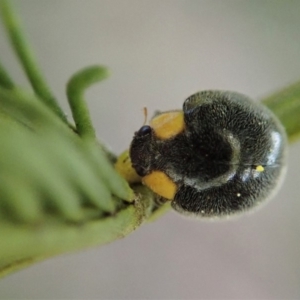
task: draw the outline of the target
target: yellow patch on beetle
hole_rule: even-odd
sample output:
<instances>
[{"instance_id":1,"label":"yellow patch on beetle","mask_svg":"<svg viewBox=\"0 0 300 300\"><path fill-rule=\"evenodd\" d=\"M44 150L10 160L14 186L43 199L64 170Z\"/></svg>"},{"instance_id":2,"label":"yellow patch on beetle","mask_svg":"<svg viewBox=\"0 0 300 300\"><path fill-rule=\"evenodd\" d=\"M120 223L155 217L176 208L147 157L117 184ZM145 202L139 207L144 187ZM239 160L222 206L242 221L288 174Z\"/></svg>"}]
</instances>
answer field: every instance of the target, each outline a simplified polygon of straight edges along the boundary
<instances>
[{"instance_id":1,"label":"yellow patch on beetle","mask_svg":"<svg viewBox=\"0 0 300 300\"><path fill-rule=\"evenodd\" d=\"M146 176L142 178L142 182L147 186L154 192L159 195L167 199L172 200L174 197L177 189L176 185L166 174L161 171L153 171L153 172Z\"/></svg>"},{"instance_id":2,"label":"yellow patch on beetle","mask_svg":"<svg viewBox=\"0 0 300 300\"><path fill-rule=\"evenodd\" d=\"M115 164L115 168L118 173L128 182L130 183L134 183L141 182L141 178L136 172L132 165L128 150L126 150L119 156Z\"/></svg>"},{"instance_id":3,"label":"yellow patch on beetle","mask_svg":"<svg viewBox=\"0 0 300 300\"><path fill-rule=\"evenodd\" d=\"M156 135L159 139L168 139L182 132L185 128L184 115L182 111L171 111L173 112L169 112L163 113L154 118L150 121L150 125L153 129Z\"/></svg>"},{"instance_id":4,"label":"yellow patch on beetle","mask_svg":"<svg viewBox=\"0 0 300 300\"><path fill-rule=\"evenodd\" d=\"M261 172L265 171L264 170L264 167L262 165L258 165L256 168L256 171Z\"/></svg>"}]
</instances>

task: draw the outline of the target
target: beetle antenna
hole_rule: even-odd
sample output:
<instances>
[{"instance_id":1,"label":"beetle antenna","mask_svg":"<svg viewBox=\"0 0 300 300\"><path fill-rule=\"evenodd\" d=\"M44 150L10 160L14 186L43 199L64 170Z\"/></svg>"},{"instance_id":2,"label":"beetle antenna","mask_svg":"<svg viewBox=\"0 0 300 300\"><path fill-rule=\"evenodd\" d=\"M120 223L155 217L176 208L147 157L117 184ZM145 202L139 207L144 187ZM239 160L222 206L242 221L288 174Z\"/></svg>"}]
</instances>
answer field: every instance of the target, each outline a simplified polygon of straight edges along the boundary
<instances>
[{"instance_id":1,"label":"beetle antenna","mask_svg":"<svg viewBox=\"0 0 300 300\"><path fill-rule=\"evenodd\" d=\"M147 107L144 107L143 110L144 116L145 120L144 118L144 122L143 126L146 125L148 118L148 112Z\"/></svg>"}]
</instances>

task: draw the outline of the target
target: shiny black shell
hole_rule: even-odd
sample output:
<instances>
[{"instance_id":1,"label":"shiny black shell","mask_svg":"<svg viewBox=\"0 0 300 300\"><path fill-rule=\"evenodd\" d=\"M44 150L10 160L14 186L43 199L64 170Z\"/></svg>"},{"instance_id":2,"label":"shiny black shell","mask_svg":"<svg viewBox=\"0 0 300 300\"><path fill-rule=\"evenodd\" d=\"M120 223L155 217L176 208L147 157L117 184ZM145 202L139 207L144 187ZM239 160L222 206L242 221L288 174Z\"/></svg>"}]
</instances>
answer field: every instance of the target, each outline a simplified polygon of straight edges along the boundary
<instances>
[{"instance_id":1,"label":"shiny black shell","mask_svg":"<svg viewBox=\"0 0 300 300\"><path fill-rule=\"evenodd\" d=\"M272 112L262 105L239 93L213 90L199 92L186 99L183 105L185 127L184 131L169 139L161 140L156 137L154 131L149 128L142 127L134 136L130 149L130 155L133 166L139 175L144 176L155 170L163 171L176 183L177 191L172 202L172 207L181 213L207 217L222 217L239 213L254 207L269 198L274 192L285 172L286 146L287 141L284 129ZM263 166L263 171L259 171L258 166Z\"/></svg>"}]
</instances>

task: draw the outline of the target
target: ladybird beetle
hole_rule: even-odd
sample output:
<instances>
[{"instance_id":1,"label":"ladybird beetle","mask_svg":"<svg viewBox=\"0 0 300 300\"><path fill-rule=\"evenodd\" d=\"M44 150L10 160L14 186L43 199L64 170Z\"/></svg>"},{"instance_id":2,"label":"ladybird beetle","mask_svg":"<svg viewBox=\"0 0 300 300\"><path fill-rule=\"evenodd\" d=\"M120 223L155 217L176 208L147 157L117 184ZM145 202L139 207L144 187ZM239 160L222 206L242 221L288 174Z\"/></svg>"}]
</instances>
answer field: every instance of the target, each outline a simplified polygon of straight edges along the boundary
<instances>
[{"instance_id":1,"label":"ladybird beetle","mask_svg":"<svg viewBox=\"0 0 300 300\"><path fill-rule=\"evenodd\" d=\"M184 214L211 218L216 217L224 217L240 213L255 207L271 197L281 181L285 168L287 138L283 128L273 113L261 104L253 101L246 96L234 92L209 90L199 92L184 100L183 109L159 113L151 120L149 125L142 126L134 135L129 152L132 165L144 184L161 197L171 201L171 205L177 211Z\"/></svg>"}]
</instances>

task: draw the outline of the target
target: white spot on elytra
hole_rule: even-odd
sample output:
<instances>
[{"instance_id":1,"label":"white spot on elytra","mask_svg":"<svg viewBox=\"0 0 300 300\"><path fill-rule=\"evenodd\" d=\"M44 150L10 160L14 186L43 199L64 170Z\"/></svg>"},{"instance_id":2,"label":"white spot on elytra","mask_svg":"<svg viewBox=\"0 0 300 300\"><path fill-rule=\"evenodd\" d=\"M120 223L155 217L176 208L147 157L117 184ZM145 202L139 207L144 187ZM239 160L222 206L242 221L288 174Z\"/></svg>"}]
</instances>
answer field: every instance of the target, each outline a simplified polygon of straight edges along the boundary
<instances>
[{"instance_id":1,"label":"white spot on elytra","mask_svg":"<svg viewBox=\"0 0 300 300\"><path fill-rule=\"evenodd\" d=\"M240 197L242 195L239 193L237 193L237 197Z\"/></svg>"}]
</instances>

